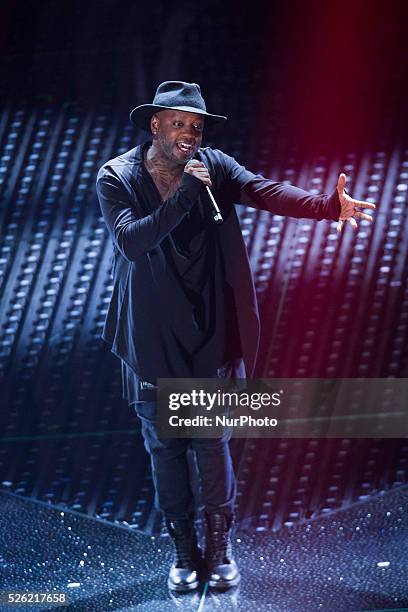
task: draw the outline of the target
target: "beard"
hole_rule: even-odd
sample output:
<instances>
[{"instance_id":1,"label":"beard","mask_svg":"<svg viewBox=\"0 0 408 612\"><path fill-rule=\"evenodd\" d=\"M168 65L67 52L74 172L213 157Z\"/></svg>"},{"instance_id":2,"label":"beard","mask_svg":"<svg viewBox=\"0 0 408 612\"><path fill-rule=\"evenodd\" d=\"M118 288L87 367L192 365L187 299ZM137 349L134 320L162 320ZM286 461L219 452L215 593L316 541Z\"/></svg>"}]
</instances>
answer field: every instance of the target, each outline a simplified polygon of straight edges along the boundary
<instances>
[{"instance_id":1,"label":"beard","mask_svg":"<svg viewBox=\"0 0 408 612\"><path fill-rule=\"evenodd\" d=\"M171 140L167 139L161 135L157 133L157 141L165 157L174 163L178 164L183 166L194 157L198 149L198 145L196 144L192 145L191 151L183 151L178 145L176 140Z\"/></svg>"}]
</instances>

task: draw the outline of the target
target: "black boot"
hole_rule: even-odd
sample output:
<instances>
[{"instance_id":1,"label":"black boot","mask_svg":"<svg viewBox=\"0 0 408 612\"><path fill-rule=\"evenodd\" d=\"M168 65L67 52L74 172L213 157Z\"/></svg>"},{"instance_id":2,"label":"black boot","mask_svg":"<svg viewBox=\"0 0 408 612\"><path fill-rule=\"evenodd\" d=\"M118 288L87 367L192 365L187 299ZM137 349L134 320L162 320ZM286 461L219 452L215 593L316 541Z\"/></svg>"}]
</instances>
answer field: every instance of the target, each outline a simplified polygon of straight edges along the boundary
<instances>
[{"instance_id":1,"label":"black boot","mask_svg":"<svg viewBox=\"0 0 408 612\"><path fill-rule=\"evenodd\" d=\"M220 513L206 514L207 527L205 559L207 564L209 586L224 589L237 585L240 580L240 573L236 563L232 556L231 535L231 530L233 517Z\"/></svg>"},{"instance_id":2,"label":"black boot","mask_svg":"<svg viewBox=\"0 0 408 612\"><path fill-rule=\"evenodd\" d=\"M199 586L199 578L198 574L201 558L200 550L197 545L197 540L193 519L178 519L176 520L166 520L166 526L169 533L175 544L175 559L170 569L168 580L168 588L175 591L189 591Z\"/></svg>"}]
</instances>

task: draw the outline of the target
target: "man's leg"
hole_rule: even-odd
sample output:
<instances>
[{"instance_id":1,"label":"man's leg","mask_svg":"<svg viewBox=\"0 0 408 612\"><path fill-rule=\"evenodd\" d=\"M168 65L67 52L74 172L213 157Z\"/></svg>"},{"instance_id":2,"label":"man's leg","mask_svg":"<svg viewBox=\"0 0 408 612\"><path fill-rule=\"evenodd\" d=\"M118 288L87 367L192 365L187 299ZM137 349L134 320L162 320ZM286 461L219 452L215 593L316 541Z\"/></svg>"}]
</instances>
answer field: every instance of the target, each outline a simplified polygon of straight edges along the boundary
<instances>
[{"instance_id":1,"label":"man's leg","mask_svg":"<svg viewBox=\"0 0 408 612\"><path fill-rule=\"evenodd\" d=\"M224 434L221 438L196 438L192 439L192 447L195 453L197 466L200 478L202 498L205 513L210 513L219 512L229 515L233 514L236 495L236 482L229 445L229 440L232 433L229 432Z\"/></svg>"},{"instance_id":2,"label":"man's leg","mask_svg":"<svg viewBox=\"0 0 408 612\"><path fill-rule=\"evenodd\" d=\"M220 438L197 438L192 440L192 445L195 452L197 465L200 476L203 506L207 525L206 544L206 559L208 567L208 579L211 587L226 588L237 585L240 580L240 573L232 554L231 536L234 514L234 505L236 494L236 481L229 446L229 440L231 436L231 429Z\"/></svg>"},{"instance_id":3,"label":"man's leg","mask_svg":"<svg viewBox=\"0 0 408 612\"><path fill-rule=\"evenodd\" d=\"M177 439L159 438L156 426L156 402L151 402L135 403L136 411L141 420L143 437L146 450L150 453L153 480L155 488L155 505L157 509L162 511L164 515L167 529L174 542L176 551L176 557L169 573L168 585L172 590L187 591L195 588L199 585L198 570L201 555L197 545L197 541L194 526L194 498L191 487L189 469L187 458L187 451L190 446L190 439Z\"/></svg>"},{"instance_id":4,"label":"man's leg","mask_svg":"<svg viewBox=\"0 0 408 612\"><path fill-rule=\"evenodd\" d=\"M189 446L189 439L176 439L160 438L157 433L156 422L156 402L139 402L134 405L141 422L141 428L145 447L150 456L153 480L155 488L155 508L162 511L166 519L179 518L187 518L194 510L194 501L190 483L188 463L186 454Z\"/></svg>"}]
</instances>

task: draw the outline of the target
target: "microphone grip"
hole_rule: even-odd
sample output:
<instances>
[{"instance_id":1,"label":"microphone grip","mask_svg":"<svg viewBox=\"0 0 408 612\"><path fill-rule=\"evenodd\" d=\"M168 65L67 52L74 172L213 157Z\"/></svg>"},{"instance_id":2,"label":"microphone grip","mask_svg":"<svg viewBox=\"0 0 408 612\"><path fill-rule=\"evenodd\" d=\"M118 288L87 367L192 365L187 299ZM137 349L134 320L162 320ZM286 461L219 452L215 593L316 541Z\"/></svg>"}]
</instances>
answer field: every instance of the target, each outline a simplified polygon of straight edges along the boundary
<instances>
[{"instance_id":1,"label":"microphone grip","mask_svg":"<svg viewBox=\"0 0 408 612\"><path fill-rule=\"evenodd\" d=\"M223 222L223 218L220 210L210 189L207 185L205 188L209 197L211 205L213 219L215 223L219 224ZM202 163L200 158L196 155L194 159L198 160ZM187 166L191 161L192 163L193 159L188 162L187 161Z\"/></svg>"},{"instance_id":2,"label":"microphone grip","mask_svg":"<svg viewBox=\"0 0 408 612\"><path fill-rule=\"evenodd\" d=\"M205 188L210 199L212 211L213 218L215 222L215 223L219 224L223 222L223 218L221 212L211 191L209 187L205 185Z\"/></svg>"}]
</instances>

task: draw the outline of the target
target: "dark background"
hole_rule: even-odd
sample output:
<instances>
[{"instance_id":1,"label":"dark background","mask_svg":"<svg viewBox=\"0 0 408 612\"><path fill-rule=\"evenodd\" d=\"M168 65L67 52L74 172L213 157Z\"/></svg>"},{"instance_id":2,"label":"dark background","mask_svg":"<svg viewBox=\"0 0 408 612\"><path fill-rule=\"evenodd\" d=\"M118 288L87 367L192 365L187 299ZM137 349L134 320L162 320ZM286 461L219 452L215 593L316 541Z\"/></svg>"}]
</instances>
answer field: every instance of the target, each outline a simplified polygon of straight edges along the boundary
<instances>
[{"instance_id":1,"label":"dark background","mask_svg":"<svg viewBox=\"0 0 408 612\"><path fill-rule=\"evenodd\" d=\"M253 170L317 193L333 191L340 171L347 172L347 189L358 198L377 202L374 224L361 223L357 234L348 227L338 237L334 223L294 220L237 206L250 257L261 313L263 334L257 374L270 377L307 377L408 376L407 205L408 165L407 132L406 17L404 3L251 2L239 7L235 2L62 2L4 2L1 9L0 225L0 326L1 417L0 476L4 489L152 531L159 523L152 506L152 484L137 419L122 399L119 363L99 337L111 292L110 262L111 246L95 195L95 176L101 164L147 138L128 122L129 111L138 104L150 102L161 80L181 79L200 83L209 111L229 116L226 127L206 131L205 143L222 149ZM239 515L265 530L336 508L405 482L408 450L405 440L366 439L349 440L235 440L233 449L239 481Z\"/></svg>"}]
</instances>

